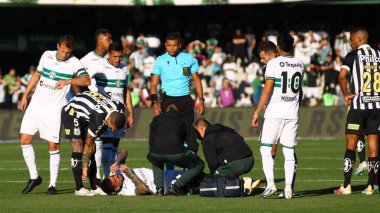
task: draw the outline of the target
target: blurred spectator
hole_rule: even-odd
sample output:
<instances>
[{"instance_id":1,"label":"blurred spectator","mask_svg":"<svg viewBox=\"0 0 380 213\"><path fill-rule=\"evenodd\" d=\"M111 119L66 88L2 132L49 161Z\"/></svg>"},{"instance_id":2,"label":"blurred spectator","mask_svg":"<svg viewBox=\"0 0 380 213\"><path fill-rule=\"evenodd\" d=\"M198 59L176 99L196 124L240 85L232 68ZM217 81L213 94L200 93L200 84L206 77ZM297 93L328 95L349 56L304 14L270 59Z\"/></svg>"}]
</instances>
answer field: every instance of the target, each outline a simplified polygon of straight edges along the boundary
<instances>
[{"instance_id":1,"label":"blurred spectator","mask_svg":"<svg viewBox=\"0 0 380 213\"><path fill-rule=\"evenodd\" d=\"M232 87L229 80L228 79L224 79L222 89L219 90L219 105L222 107L230 107L234 106L235 102L234 96L233 93Z\"/></svg>"},{"instance_id":2,"label":"blurred spectator","mask_svg":"<svg viewBox=\"0 0 380 213\"><path fill-rule=\"evenodd\" d=\"M11 68L8 73L8 74L5 75L3 79L5 83L4 91L5 93L5 106L7 109L11 109L13 100L12 102L13 93L10 92L14 92L14 88L16 85L16 70L13 68Z\"/></svg>"},{"instance_id":3,"label":"blurred spectator","mask_svg":"<svg viewBox=\"0 0 380 213\"><path fill-rule=\"evenodd\" d=\"M161 45L161 42L159 38L155 35L149 34L151 35L147 35L146 39L147 43L147 54L150 56L157 55L157 52Z\"/></svg>"},{"instance_id":4,"label":"blurred spectator","mask_svg":"<svg viewBox=\"0 0 380 213\"><path fill-rule=\"evenodd\" d=\"M233 59L235 62L236 63L243 67L244 70L247 65L248 65L248 59L247 44L248 42L245 36L243 35L241 30L240 29L236 29L235 32L235 34L232 40L233 50ZM238 59L240 59L240 63L238 63Z\"/></svg>"},{"instance_id":5,"label":"blurred spectator","mask_svg":"<svg viewBox=\"0 0 380 213\"><path fill-rule=\"evenodd\" d=\"M150 79L151 75L150 73L153 68L155 60L155 58L154 56L149 54L148 56L143 59L143 71L142 69L144 81L146 86L149 87L150 85Z\"/></svg>"},{"instance_id":6,"label":"blurred spectator","mask_svg":"<svg viewBox=\"0 0 380 213\"><path fill-rule=\"evenodd\" d=\"M144 41L145 43L144 39L141 38L137 40L137 45L136 43L137 49L137 50L132 53L129 58L130 67L129 68L132 73L137 72L142 72L143 68L143 61L144 59L143 48L145 44Z\"/></svg>"},{"instance_id":7,"label":"blurred spectator","mask_svg":"<svg viewBox=\"0 0 380 213\"><path fill-rule=\"evenodd\" d=\"M337 35L336 35L334 43L334 50L336 57L340 57L344 58L352 49L349 43L350 32L343 32Z\"/></svg>"},{"instance_id":8,"label":"blurred spectator","mask_svg":"<svg viewBox=\"0 0 380 213\"><path fill-rule=\"evenodd\" d=\"M224 62L226 58L226 54L223 52L221 47L216 47L214 52L211 58L212 66L211 70L212 70L213 73L221 71L223 62Z\"/></svg>"},{"instance_id":9,"label":"blurred spectator","mask_svg":"<svg viewBox=\"0 0 380 213\"><path fill-rule=\"evenodd\" d=\"M232 59L230 56L227 56L225 62L222 67L222 68L224 75L225 78L235 83L236 79L237 69L238 67L236 63Z\"/></svg>"},{"instance_id":10,"label":"blurred spectator","mask_svg":"<svg viewBox=\"0 0 380 213\"><path fill-rule=\"evenodd\" d=\"M239 100L236 105L238 107L252 107L252 103L248 93L244 92L241 95L241 96Z\"/></svg>"},{"instance_id":11,"label":"blurred spectator","mask_svg":"<svg viewBox=\"0 0 380 213\"><path fill-rule=\"evenodd\" d=\"M319 67L317 62L313 60L310 66L310 71L308 72L306 72L307 78L307 87L305 96L306 98L306 105L309 106L316 106L319 104L320 98L320 94L318 84L318 73Z\"/></svg>"},{"instance_id":12,"label":"blurred spectator","mask_svg":"<svg viewBox=\"0 0 380 213\"><path fill-rule=\"evenodd\" d=\"M247 30L245 36L247 40L247 47L248 57L248 61L250 64L253 60L254 55L254 51L256 44L256 37L254 33L252 31L252 26L247 26Z\"/></svg>"},{"instance_id":13,"label":"blurred spectator","mask_svg":"<svg viewBox=\"0 0 380 213\"><path fill-rule=\"evenodd\" d=\"M216 38L212 37L211 37L206 40L206 46L207 58L209 59L213 56L218 45L218 41Z\"/></svg>"},{"instance_id":14,"label":"blurred spectator","mask_svg":"<svg viewBox=\"0 0 380 213\"><path fill-rule=\"evenodd\" d=\"M320 64L324 64L326 60L327 55L333 54L332 53L332 49L329 42L326 38L324 38L320 41L319 54L319 62Z\"/></svg>"}]
</instances>

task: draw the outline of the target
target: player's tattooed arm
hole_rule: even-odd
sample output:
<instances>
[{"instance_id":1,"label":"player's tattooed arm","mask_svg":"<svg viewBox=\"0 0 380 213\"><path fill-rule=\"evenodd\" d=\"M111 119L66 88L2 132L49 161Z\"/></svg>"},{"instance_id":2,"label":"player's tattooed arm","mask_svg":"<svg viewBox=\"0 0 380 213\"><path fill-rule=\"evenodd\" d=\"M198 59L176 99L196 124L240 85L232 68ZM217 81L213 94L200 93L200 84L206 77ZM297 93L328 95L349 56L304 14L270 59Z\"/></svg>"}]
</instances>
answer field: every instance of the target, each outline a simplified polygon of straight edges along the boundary
<instances>
[{"instance_id":1,"label":"player's tattooed arm","mask_svg":"<svg viewBox=\"0 0 380 213\"><path fill-rule=\"evenodd\" d=\"M136 195L146 195L150 193L149 190L148 186L125 164L122 164L120 170L127 175L135 185L136 186L136 190L135 191Z\"/></svg>"},{"instance_id":2,"label":"player's tattooed arm","mask_svg":"<svg viewBox=\"0 0 380 213\"><path fill-rule=\"evenodd\" d=\"M117 155L115 162L110 166L110 172L115 173L116 173L116 172L119 168L118 169L118 164L124 164L128 155L128 154L127 150L123 149L125 150L120 150Z\"/></svg>"}]
</instances>

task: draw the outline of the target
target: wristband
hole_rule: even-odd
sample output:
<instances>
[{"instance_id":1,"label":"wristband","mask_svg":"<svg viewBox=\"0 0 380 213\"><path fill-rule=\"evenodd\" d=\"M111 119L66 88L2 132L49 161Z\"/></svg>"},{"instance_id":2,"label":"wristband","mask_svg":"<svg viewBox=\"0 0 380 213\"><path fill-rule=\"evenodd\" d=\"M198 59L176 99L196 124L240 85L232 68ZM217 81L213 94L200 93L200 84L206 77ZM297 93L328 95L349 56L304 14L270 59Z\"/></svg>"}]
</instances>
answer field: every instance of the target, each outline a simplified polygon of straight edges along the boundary
<instances>
[{"instance_id":1,"label":"wristband","mask_svg":"<svg viewBox=\"0 0 380 213\"><path fill-rule=\"evenodd\" d=\"M205 99L206 98L202 97L197 100L202 101L203 101L204 103Z\"/></svg>"},{"instance_id":2,"label":"wristband","mask_svg":"<svg viewBox=\"0 0 380 213\"><path fill-rule=\"evenodd\" d=\"M152 102L152 103L156 103L158 99L158 98L157 94L152 94L151 93L150 98Z\"/></svg>"}]
</instances>

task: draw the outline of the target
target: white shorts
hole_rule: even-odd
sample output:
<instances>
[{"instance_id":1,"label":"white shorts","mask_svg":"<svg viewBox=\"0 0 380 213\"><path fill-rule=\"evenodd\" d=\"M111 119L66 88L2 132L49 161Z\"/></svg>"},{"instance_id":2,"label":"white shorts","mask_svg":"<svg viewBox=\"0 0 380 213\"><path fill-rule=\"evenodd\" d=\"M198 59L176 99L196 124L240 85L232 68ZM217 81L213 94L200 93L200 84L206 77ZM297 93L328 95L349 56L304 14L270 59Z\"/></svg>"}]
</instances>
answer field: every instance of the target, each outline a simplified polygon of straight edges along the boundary
<instances>
[{"instance_id":1,"label":"white shorts","mask_svg":"<svg viewBox=\"0 0 380 213\"><path fill-rule=\"evenodd\" d=\"M279 142L284 146L282 147L290 148L294 148L297 144L298 121L298 119L282 119L268 118L264 120L264 122L260 137L260 142L262 146L273 146L271 145L276 144Z\"/></svg>"},{"instance_id":2,"label":"white shorts","mask_svg":"<svg viewBox=\"0 0 380 213\"><path fill-rule=\"evenodd\" d=\"M321 95L320 93L320 89L317 87L308 87L306 90L306 98L317 98L319 99Z\"/></svg>"},{"instance_id":3,"label":"white shorts","mask_svg":"<svg viewBox=\"0 0 380 213\"><path fill-rule=\"evenodd\" d=\"M40 105L31 103L28 107L23 117L21 126L20 133L31 135L35 135L38 130L40 134L40 138L44 139L50 142L57 143L61 142L60 141L61 115L61 108L55 109L48 109L44 108Z\"/></svg>"},{"instance_id":4,"label":"white shorts","mask_svg":"<svg viewBox=\"0 0 380 213\"><path fill-rule=\"evenodd\" d=\"M125 135L125 128L118 130L114 132L109 128L103 133L98 137L113 138L123 138Z\"/></svg>"}]
</instances>

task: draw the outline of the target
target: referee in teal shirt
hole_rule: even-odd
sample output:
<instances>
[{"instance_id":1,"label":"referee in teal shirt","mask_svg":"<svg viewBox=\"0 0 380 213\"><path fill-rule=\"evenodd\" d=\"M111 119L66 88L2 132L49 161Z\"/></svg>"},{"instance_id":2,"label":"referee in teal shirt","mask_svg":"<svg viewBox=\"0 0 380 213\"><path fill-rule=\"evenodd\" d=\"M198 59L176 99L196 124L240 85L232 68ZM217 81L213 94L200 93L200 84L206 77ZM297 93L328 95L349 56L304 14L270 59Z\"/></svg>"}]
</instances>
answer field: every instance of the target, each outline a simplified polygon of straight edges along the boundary
<instances>
[{"instance_id":1,"label":"referee in teal shirt","mask_svg":"<svg viewBox=\"0 0 380 213\"><path fill-rule=\"evenodd\" d=\"M150 91L154 116L156 116L163 112L166 107L171 104L175 104L184 115L193 123L194 119L194 102L190 95L190 79L192 78L194 82L197 95L199 102L197 112L200 115L204 114L205 109L204 106L203 90L200 78L197 72L199 68L197 60L189 53L180 52L181 44L181 40L178 34L174 33L169 33L166 38L165 47L167 52L156 59L154 66L151 72L151 82ZM162 91L161 102L158 101L157 90L157 86L160 80L161 78L161 87Z\"/></svg>"}]
</instances>

